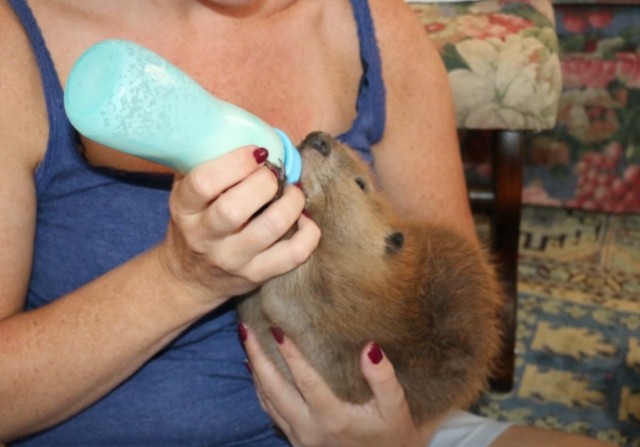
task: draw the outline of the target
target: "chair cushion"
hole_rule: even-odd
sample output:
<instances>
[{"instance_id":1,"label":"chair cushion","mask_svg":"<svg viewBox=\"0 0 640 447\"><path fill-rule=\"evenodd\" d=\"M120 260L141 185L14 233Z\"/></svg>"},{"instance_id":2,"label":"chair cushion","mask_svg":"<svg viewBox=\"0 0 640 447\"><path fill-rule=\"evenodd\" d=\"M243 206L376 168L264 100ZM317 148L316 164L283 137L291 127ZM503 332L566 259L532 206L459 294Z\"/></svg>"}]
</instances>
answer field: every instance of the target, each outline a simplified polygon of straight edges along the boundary
<instances>
[{"instance_id":1,"label":"chair cushion","mask_svg":"<svg viewBox=\"0 0 640 447\"><path fill-rule=\"evenodd\" d=\"M551 5L547 0L504 0L499 2L494 0L484 0L469 2L439 2L409 1L429 35L440 51L448 73L453 92L457 118L457 124L460 129L488 129L537 130L552 128L556 120L558 101L562 85L558 46Z\"/></svg>"}]
</instances>

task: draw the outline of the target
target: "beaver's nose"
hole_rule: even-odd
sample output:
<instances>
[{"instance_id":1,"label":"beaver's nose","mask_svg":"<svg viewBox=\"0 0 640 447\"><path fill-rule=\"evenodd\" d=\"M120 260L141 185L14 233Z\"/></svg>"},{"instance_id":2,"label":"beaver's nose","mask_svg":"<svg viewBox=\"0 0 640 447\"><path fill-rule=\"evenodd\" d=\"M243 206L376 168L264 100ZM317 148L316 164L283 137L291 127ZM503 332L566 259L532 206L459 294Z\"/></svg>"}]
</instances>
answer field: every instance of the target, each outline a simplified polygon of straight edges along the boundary
<instances>
[{"instance_id":1,"label":"beaver's nose","mask_svg":"<svg viewBox=\"0 0 640 447\"><path fill-rule=\"evenodd\" d=\"M301 149L307 147L316 150L325 156L329 156L333 142L333 138L328 134L323 132L318 131L311 133L305 138L301 144Z\"/></svg>"}]
</instances>

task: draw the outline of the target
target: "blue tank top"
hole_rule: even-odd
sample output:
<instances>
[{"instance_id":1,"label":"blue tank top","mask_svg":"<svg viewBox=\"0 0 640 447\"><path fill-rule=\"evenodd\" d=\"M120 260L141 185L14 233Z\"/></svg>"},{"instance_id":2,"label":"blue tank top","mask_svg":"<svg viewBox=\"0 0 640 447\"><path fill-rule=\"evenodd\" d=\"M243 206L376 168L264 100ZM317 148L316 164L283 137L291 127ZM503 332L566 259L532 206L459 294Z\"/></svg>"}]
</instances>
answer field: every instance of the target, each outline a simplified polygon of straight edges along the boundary
<instances>
[{"instance_id":1,"label":"blue tank top","mask_svg":"<svg viewBox=\"0 0 640 447\"><path fill-rule=\"evenodd\" d=\"M135 374L91 407L58 426L11 444L17 446L166 446L287 446L288 442L276 435L269 417L260 408L251 379L244 364L245 355L236 331L236 316L231 302L200 320L153 358ZM160 242L164 236L169 215L167 202L173 176L165 174L136 173L93 167L80 155L78 136L64 113L62 87L39 28L25 0L9 0L29 37L40 69L50 124L49 140L44 158L35 173L37 197L37 222L32 274L27 297L27 309L34 309L70 292ZM372 162L370 147L382 138L385 121L385 99L378 48L367 0L350 0L357 23L363 71L357 103L357 115L350 130L338 137L353 147L367 161Z\"/></svg>"}]
</instances>

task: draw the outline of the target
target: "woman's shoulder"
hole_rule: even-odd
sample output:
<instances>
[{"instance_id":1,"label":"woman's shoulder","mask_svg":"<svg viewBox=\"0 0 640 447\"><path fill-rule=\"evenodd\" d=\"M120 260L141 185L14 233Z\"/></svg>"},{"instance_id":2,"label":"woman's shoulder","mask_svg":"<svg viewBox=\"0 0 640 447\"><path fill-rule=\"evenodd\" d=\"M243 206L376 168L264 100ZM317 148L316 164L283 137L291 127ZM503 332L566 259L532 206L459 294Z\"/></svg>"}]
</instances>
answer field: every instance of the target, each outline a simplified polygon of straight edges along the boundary
<instances>
[{"instance_id":1,"label":"woman's shoulder","mask_svg":"<svg viewBox=\"0 0 640 447\"><path fill-rule=\"evenodd\" d=\"M417 16L404 0L369 0L375 27L376 35L381 56L383 76L387 93L388 116L392 127L395 114L414 116L418 120L426 118L426 114L431 114L435 110L424 105L431 104L435 107L448 106L449 98L449 83L442 59L436 47L429 38Z\"/></svg>"},{"instance_id":2,"label":"woman's shoulder","mask_svg":"<svg viewBox=\"0 0 640 447\"><path fill-rule=\"evenodd\" d=\"M423 28L418 18L404 0L369 0L381 55L383 76L386 89L386 123L384 137L373 149L377 172L382 186L406 215L418 220L425 218L459 230L473 238L473 227L468 207L458 148L451 91L447 74L441 56Z\"/></svg>"},{"instance_id":3,"label":"woman's shoulder","mask_svg":"<svg viewBox=\"0 0 640 447\"><path fill-rule=\"evenodd\" d=\"M428 40L427 36L419 21L418 17L405 0L367 0L376 26L376 31L381 38L386 39L388 34L395 41L405 41L405 39L412 39L419 38L423 40Z\"/></svg>"},{"instance_id":4,"label":"woman's shoulder","mask_svg":"<svg viewBox=\"0 0 640 447\"><path fill-rule=\"evenodd\" d=\"M411 65L417 69L440 63L440 57L436 48L429 38L417 16L404 0L369 0L369 3L375 26L376 35L383 59L402 67L403 72ZM386 63L388 68L391 63Z\"/></svg>"}]
</instances>

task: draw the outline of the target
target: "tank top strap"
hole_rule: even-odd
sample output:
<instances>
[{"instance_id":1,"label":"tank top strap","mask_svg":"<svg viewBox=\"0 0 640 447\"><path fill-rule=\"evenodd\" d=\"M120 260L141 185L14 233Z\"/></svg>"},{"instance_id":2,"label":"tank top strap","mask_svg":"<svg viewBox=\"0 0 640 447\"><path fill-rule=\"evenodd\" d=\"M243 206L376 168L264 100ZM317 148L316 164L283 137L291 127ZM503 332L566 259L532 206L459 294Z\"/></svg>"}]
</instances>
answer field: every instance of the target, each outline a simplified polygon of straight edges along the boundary
<instances>
[{"instance_id":1,"label":"tank top strap","mask_svg":"<svg viewBox=\"0 0 640 447\"><path fill-rule=\"evenodd\" d=\"M68 147L75 151L77 146L76 133L69 120L64 109L63 90L56 69L37 22L26 0L9 0L9 3L22 25L31 43L33 52L40 72L50 126L48 145L45 155L45 160L36 171L35 177L39 187L45 183L49 170L43 168L49 165L48 160L54 157L59 160L60 154L53 153ZM66 150L68 156L76 156Z\"/></svg>"},{"instance_id":2,"label":"tank top strap","mask_svg":"<svg viewBox=\"0 0 640 447\"><path fill-rule=\"evenodd\" d=\"M357 26L360 50L360 55L363 73L360 83L357 101L357 115L352 125L351 129L338 137L342 141L348 144L356 150L362 158L371 163L373 159L371 152L371 146L381 140L384 133L386 118L386 111L385 88L382 73L382 67L380 53L376 38L375 30L368 0L350 0Z\"/></svg>"}]
</instances>

